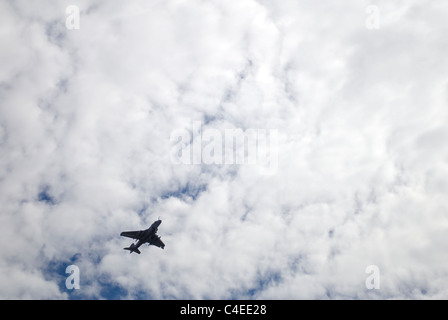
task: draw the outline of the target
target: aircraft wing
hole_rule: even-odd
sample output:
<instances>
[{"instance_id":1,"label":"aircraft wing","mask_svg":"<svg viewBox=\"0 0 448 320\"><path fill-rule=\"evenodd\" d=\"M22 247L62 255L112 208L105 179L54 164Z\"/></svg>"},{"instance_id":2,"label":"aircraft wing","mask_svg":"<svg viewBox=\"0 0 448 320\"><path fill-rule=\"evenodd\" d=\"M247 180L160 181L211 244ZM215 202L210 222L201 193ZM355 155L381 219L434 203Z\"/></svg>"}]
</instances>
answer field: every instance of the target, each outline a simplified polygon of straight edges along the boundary
<instances>
[{"instance_id":1,"label":"aircraft wing","mask_svg":"<svg viewBox=\"0 0 448 320\"><path fill-rule=\"evenodd\" d=\"M120 236L122 236L134 239L140 239L143 233L143 231L123 231L125 232L121 232Z\"/></svg>"},{"instance_id":2,"label":"aircraft wing","mask_svg":"<svg viewBox=\"0 0 448 320\"><path fill-rule=\"evenodd\" d=\"M161 240L160 237L156 237L151 243L151 245L153 245L161 248L164 249L165 245Z\"/></svg>"}]
</instances>

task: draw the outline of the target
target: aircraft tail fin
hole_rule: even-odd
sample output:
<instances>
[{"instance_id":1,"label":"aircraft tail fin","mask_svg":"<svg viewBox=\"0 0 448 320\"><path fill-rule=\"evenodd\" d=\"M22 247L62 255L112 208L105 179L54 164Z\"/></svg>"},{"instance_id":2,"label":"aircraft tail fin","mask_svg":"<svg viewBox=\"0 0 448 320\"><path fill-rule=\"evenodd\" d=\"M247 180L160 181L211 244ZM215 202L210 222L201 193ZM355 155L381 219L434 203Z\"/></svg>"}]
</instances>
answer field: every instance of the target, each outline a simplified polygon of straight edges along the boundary
<instances>
[{"instance_id":1,"label":"aircraft tail fin","mask_svg":"<svg viewBox=\"0 0 448 320\"><path fill-rule=\"evenodd\" d=\"M122 248L125 250L129 250L131 255L132 252L135 252L139 254L141 253L139 249L134 245L136 244L131 244L131 246L126 248Z\"/></svg>"}]
</instances>

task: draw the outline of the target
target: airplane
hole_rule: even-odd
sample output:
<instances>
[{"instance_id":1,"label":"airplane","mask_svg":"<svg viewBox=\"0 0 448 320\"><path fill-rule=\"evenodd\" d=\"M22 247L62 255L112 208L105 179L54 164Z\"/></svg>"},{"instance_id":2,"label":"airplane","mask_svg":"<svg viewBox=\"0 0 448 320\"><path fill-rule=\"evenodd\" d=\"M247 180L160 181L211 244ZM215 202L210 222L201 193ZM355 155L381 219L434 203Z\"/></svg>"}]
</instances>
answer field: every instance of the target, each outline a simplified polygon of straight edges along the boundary
<instances>
[{"instance_id":1,"label":"airplane","mask_svg":"<svg viewBox=\"0 0 448 320\"><path fill-rule=\"evenodd\" d=\"M122 249L131 251L129 253L135 252L139 254L142 252L138 249L143 243L148 243L148 246L153 245L164 249L165 245L160 238L156 233L158 228L162 221L159 219L152 224L148 229L139 231L127 231L121 232L120 236L128 237L133 239L138 240L137 244L133 243L128 247Z\"/></svg>"}]
</instances>

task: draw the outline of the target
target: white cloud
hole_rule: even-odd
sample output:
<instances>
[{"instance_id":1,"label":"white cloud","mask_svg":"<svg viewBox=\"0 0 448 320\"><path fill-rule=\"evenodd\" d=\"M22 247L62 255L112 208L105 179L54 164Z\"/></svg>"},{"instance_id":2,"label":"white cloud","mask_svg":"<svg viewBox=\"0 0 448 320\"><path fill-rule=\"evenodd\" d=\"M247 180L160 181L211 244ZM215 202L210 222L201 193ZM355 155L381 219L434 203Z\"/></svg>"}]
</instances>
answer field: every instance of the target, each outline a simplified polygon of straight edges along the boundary
<instances>
[{"instance_id":1,"label":"white cloud","mask_svg":"<svg viewBox=\"0 0 448 320\"><path fill-rule=\"evenodd\" d=\"M0 213L2 247L0 251L1 297L6 298L177 298L360 299L397 298L447 298L446 195L447 153L445 149L447 81L445 3L431 1L421 2L376 1L380 16L379 28L370 30L365 26L368 2L259 1L170 2L79 1L80 30L65 29L65 7L75 3L26 2L0 3L0 150ZM171 133L177 130L193 131L193 122L202 121L202 129L278 129L278 167L274 175L261 174L257 165L178 165L171 163ZM121 231L147 228L159 215L164 220L159 232L167 246L164 251L154 247L143 247L141 257L120 250L130 242L118 236ZM80 267L81 290L66 291L64 265L75 264ZM382 288L369 291L365 285L367 265L378 265Z\"/></svg>"}]
</instances>

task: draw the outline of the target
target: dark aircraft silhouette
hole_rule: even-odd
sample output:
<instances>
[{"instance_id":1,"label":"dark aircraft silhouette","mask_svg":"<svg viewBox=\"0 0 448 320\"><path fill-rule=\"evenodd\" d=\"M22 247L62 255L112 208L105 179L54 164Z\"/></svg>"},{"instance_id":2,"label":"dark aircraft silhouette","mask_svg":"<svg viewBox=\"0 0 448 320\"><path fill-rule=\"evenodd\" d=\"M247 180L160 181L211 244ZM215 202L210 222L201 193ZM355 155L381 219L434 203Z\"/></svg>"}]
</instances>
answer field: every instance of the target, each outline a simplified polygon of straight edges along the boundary
<instances>
[{"instance_id":1,"label":"dark aircraft silhouette","mask_svg":"<svg viewBox=\"0 0 448 320\"><path fill-rule=\"evenodd\" d=\"M153 245L164 249L165 245L160 239L160 237L156 233L158 228L162 221L159 219L152 224L148 229L139 231L125 231L120 234L120 236L128 237L133 239L138 240L137 244L133 243L128 247L122 249L131 251L129 253L135 252L139 254L142 252L138 249L143 243L148 243L148 246Z\"/></svg>"}]
</instances>

